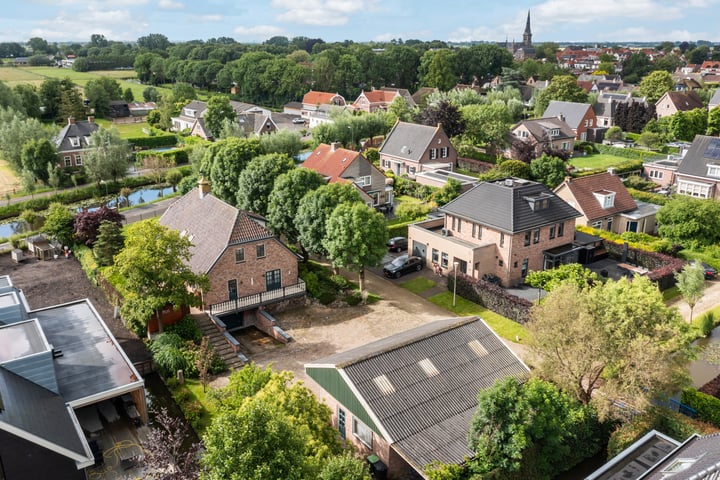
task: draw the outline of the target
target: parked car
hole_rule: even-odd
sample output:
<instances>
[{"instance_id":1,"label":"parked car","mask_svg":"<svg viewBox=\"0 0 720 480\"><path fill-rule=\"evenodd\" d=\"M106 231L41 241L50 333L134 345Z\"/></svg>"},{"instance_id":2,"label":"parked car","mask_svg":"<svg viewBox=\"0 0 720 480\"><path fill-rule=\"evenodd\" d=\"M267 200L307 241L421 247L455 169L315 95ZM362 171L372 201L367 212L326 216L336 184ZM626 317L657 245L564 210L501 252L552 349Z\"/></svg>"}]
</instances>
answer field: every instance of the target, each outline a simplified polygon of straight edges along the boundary
<instances>
[{"instance_id":1,"label":"parked car","mask_svg":"<svg viewBox=\"0 0 720 480\"><path fill-rule=\"evenodd\" d=\"M397 278L408 272L419 271L423 268L423 260L421 257L404 255L399 256L391 262L385 265L383 269L383 272L386 277Z\"/></svg>"},{"instance_id":2,"label":"parked car","mask_svg":"<svg viewBox=\"0 0 720 480\"><path fill-rule=\"evenodd\" d=\"M704 273L705 279L710 280L715 279L715 278L717 274L717 270L711 266L703 262L701 264L704 270Z\"/></svg>"},{"instance_id":3,"label":"parked car","mask_svg":"<svg viewBox=\"0 0 720 480\"><path fill-rule=\"evenodd\" d=\"M305 123L305 119L301 117L295 117L297 118L293 118L292 123L295 124L303 124Z\"/></svg>"},{"instance_id":4,"label":"parked car","mask_svg":"<svg viewBox=\"0 0 720 480\"><path fill-rule=\"evenodd\" d=\"M408 239L405 237L393 237L388 240L387 245L389 251L394 251L399 252L403 250L407 250L408 246Z\"/></svg>"}]
</instances>

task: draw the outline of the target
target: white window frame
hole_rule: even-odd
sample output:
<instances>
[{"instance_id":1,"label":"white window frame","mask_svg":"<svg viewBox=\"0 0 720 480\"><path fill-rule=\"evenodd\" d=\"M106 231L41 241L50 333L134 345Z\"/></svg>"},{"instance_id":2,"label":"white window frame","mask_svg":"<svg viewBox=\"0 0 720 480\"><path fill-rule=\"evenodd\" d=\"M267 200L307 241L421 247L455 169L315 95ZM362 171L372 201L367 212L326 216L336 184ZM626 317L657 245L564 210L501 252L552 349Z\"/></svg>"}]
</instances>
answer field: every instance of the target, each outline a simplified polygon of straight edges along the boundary
<instances>
[{"instance_id":1,"label":"white window frame","mask_svg":"<svg viewBox=\"0 0 720 480\"><path fill-rule=\"evenodd\" d=\"M357 178L355 183L360 187L369 186L371 185L371 177L372 176L368 175L366 176L362 176Z\"/></svg>"},{"instance_id":2,"label":"white window frame","mask_svg":"<svg viewBox=\"0 0 720 480\"><path fill-rule=\"evenodd\" d=\"M708 165L707 168L707 176L710 177L716 178L720 178L720 165Z\"/></svg>"},{"instance_id":3,"label":"white window frame","mask_svg":"<svg viewBox=\"0 0 720 480\"><path fill-rule=\"evenodd\" d=\"M72 160L70 156L64 156L64 159L63 157L65 167L69 167L72 166Z\"/></svg>"},{"instance_id":4,"label":"white window frame","mask_svg":"<svg viewBox=\"0 0 720 480\"><path fill-rule=\"evenodd\" d=\"M429 151L429 156L430 160L434 160L437 159L437 153L438 153L436 148L431 148Z\"/></svg>"},{"instance_id":5,"label":"white window frame","mask_svg":"<svg viewBox=\"0 0 720 480\"><path fill-rule=\"evenodd\" d=\"M710 187L711 186L688 181L686 180L679 180L678 182L677 193L693 197L700 198L708 198L709 196Z\"/></svg>"},{"instance_id":6,"label":"white window frame","mask_svg":"<svg viewBox=\"0 0 720 480\"><path fill-rule=\"evenodd\" d=\"M352 434L362 443L371 450L373 447L373 433L371 429L361 421L356 418L358 417L353 416L352 423Z\"/></svg>"},{"instance_id":7,"label":"white window frame","mask_svg":"<svg viewBox=\"0 0 720 480\"><path fill-rule=\"evenodd\" d=\"M79 147L80 145L80 141L79 137L69 137L69 140L72 147Z\"/></svg>"},{"instance_id":8,"label":"white window frame","mask_svg":"<svg viewBox=\"0 0 720 480\"><path fill-rule=\"evenodd\" d=\"M83 163L82 155L76 154L75 157L75 164L76 166L80 166L84 164Z\"/></svg>"},{"instance_id":9,"label":"white window frame","mask_svg":"<svg viewBox=\"0 0 720 480\"><path fill-rule=\"evenodd\" d=\"M449 155L449 148L447 147L441 147L440 152L440 158L447 158Z\"/></svg>"}]
</instances>

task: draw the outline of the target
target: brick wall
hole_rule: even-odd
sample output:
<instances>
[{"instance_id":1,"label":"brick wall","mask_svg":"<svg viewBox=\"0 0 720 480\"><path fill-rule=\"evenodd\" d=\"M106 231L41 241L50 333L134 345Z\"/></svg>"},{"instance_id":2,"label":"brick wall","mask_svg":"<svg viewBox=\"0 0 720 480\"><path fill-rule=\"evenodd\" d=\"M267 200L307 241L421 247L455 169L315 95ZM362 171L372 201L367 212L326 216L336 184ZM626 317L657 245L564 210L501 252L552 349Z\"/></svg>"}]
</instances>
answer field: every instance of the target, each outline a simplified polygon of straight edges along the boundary
<instances>
[{"instance_id":1,"label":"brick wall","mask_svg":"<svg viewBox=\"0 0 720 480\"><path fill-rule=\"evenodd\" d=\"M238 286L238 296L242 297L266 291L265 272L280 269L282 286L294 285L298 283L298 261L296 256L276 239L272 238L261 241L245 243L241 245L229 247L225 250L208 274L210 282L210 290L204 293L204 304L209 305L229 300L227 282L232 279L236 279ZM245 248L245 262L235 263L235 252L237 248ZM256 248L258 244L265 244L265 257L256 258Z\"/></svg>"}]
</instances>

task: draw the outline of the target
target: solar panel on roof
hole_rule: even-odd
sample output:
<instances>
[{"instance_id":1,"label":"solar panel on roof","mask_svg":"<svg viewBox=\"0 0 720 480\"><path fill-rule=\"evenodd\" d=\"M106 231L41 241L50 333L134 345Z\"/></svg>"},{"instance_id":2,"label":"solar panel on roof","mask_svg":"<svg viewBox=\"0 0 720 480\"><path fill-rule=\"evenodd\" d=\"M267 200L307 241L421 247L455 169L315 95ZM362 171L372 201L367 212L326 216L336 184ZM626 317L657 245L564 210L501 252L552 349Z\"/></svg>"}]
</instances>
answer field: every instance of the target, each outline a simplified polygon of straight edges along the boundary
<instances>
[{"instance_id":1,"label":"solar panel on roof","mask_svg":"<svg viewBox=\"0 0 720 480\"><path fill-rule=\"evenodd\" d=\"M714 138L710 140L703 156L706 158L712 158L710 159L720 160L720 138Z\"/></svg>"}]
</instances>

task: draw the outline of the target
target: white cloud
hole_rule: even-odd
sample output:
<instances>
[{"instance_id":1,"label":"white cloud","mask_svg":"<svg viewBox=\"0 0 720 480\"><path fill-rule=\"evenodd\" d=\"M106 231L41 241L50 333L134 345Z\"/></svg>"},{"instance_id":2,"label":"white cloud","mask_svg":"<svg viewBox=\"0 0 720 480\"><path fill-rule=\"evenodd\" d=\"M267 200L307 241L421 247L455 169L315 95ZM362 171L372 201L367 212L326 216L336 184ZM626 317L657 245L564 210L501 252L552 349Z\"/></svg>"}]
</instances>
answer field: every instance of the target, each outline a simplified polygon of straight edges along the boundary
<instances>
[{"instance_id":1,"label":"white cloud","mask_svg":"<svg viewBox=\"0 0 720 480\"><path fill-rule=\"evenodd\" d=\"M607 32L604 34L599 34L597 40L601 41L605 40L610 41L659 41L667 40L676 41L695 41L699 39L706 39L710 36L705 32L692 32L685 30L659 31L652 30L646 27L630 27L628 28Z\"/></svg>"},{"instance_id":2,"label":"white cloud","mask_svg":"<svg viewBox=\"0 0 720 480\"><path fill-rule=\"evenodd\" d=\"M512 42L513 36L520 37L522 32L516 25L497 25L493 27L481 26L474 28L461 27L448 34L448 41L455 42L480 41L503 41L507 38ZM517 35L506 33L509 31L517 31Z\"/></svg>"},{"instance_id":3,"label":"white cloud","mask_svg":"<svg viewBox=\"0 0 720 480\"><path fill-rule=\"evenodd\" d=\"M285 35L284 31L282 28L270 25L258 25L250 27L241 26L237 27L233 30L235 34L248 39L257 40L265 40L271 37Z\"/></svg>"},{"instance_id":4,"label":"white cloud","mask_svg":"<svg viewBox=\"0 0 720 480\"><path fill-rule=\"evenodd\" d=\"M348 23L351 15L360 12L374 9L377 0L271 0L271 7L286 11L276 16L277 21L308 25L331 26L344 25Z\"/></svg>"},{"instance_id":5,"label":"white cloud","mask_svg":"<svg viewBox=\"0 0 720 480\"><path fill-rule=\"evenodd\" d=\"M38 27L31 30L30 36L44 38L50 41L59 41L88 40L92 34L101 34L110 39L122 41L131 41L136 39L148 29L148 24L140 20L128 10L104 10L92 7L82 12L82 21L78 21L78 16L75 12L71 14L60 12L52 18L37 21Z\"/></svg>"},{"instance_id":6,"label":"white cloud","mask_svg":"<svg viewBox=\"0 0 720 480\"><path fill-rule=\"evenodd\" d=\"M158 7L165 10L175 10L182 9L186 6L181 2L177 2L172 0L159 0L158 3Z\"/></svg>"},{"instance_id":7,"label":"white cloud","mask_svg":"<svg viewBox=\"0 0 720 480\"><path fill-rule=\"evenodd\" d=\"M373 37L372 40L378 42L388 42L394 39L425 39L433 37L433 32L429 30L419 30L417 31L402 32L400 33L387 33L379 34Z\"/></svg>"}]
</instances>

